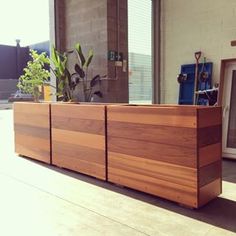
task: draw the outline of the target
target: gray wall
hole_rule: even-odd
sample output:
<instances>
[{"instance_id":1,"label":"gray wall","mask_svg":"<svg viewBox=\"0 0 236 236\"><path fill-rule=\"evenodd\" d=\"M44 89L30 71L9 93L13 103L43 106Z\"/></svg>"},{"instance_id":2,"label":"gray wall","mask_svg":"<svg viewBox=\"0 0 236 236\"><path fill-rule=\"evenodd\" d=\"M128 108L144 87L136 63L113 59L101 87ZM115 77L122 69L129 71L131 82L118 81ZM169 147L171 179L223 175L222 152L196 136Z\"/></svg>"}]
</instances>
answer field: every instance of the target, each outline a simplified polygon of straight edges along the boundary
<instances>
[{"instance_id":1,"label":"gray wall","mask_svg":"<svg viewBox=\"0 0 236 236\"><path fill-rule=\"evenodd\" d=\"M120 6L117 5L117 1L111 0L71 0L67 1L63 0L55 0L55 11L56 9L55 23L56 47L62 51L68 50L74 47L75 43L80 42L86 55L89 48L93 48L95 55L89 73L89 77L91 78L97 74L103 75L107 75L109 79L102 82L102 91L104 95L103 102L128 102L128 68L125 72L122 67L116 67L115 62L107 60L107 55L109 50L119 51L122 52L126 61L128 60L127 19L127 0L119 0ZM75 64L72 58L70 61L71 66Z\"/></svg>"}]
</instances>

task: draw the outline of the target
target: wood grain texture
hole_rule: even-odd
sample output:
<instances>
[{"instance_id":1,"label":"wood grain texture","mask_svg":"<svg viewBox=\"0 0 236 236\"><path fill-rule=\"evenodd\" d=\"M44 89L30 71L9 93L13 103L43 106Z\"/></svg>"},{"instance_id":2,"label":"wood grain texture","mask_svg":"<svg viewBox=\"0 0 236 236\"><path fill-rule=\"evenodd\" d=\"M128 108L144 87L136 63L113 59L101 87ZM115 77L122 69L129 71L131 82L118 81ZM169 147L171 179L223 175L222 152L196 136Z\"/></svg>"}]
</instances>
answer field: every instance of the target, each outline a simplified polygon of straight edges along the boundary
<instances>
[{"instance_id":1,"label":"wood grain texture","mask_svg":"<svg viewBox=\"0 0 236 236\"><path fill-rule=\"evenodd\" d=\"M93 134L104 135L104 120L94 120L75 118L70 118L72 117L65 118L67 117L54 116L53 119L53 126L54 128L58 128L62 130L66 130L82 132L87 132ZM77 122L81 123L80 124L80 126L77 126L73 125Z\"/></svg>"},{"instance_id":2,"label":"wood grain texture","mask_svg":"<svg viewBox=\"0 0 236 236\"><path fill-rule=\"evenodd\" d=\"M105 139L104 135L100 135L92 134L84 132L79 132L68 130L62 129L58 129L52 128L52 131L53 141L57 141L67 143L72 143L70 144L85 146L90 148L94 148L98 149L105 150Z\"/></svg>"},{"instance_id":3,"label":"wood grain texture","mask_svg":"<svg viewBox=\"0 0 236 236\"><path fill-rule=\"evenodd\" d=\"M126 155L118 153L109 152L109 162L111 168L110 173L114 172L119 175L120 171L123 171L130 175L131 178L136 173L141 175L145 174L149 177L153 178L154 182L158 182L159 180L166 181L166 185L172 185L172 183L182 185L186 187L195 188L197 187L197 180L196 182L197 173L195 168L190 168L158 161L148 160L146 158L142 158L133 156ZM169 172L167 174L166 169L169 169ZM122 160L122 165L121 163Z\"/></svg>"},{"instance_id":4,"label":"wood grain texture","mask_svg":"<svg viewBox=\"0 0 236 236\"><path fill-rule=\"evenodd\" d=\"M40 128L44 128L48 129L49 127L49 121L45 118L49 118L48 115L49 114L34 114L33 112L29 113L25 113L16 111L15 113L14 111L14 116L15 122L16 120L18 124L25 124L34 127Z\"/></svg>"},{"instance_id":5,"label":"wood grain texture","mask_svg":"<svg viewBox=\"0 0 236 236\"><path fill-rule=\"evenodd\" d=\"M220 107L208 107L206 108L202 108L198 109L198 128L202 128L206 127L213 126L221 125L222 123L222 108Z\"/></svg>"},{"instance_id":6,"label":"wood grain texture","mask_svg":"<svg viewBox=\"0 0 236 236\"><path fill-rule=\"evenodd\" d=\"M106 158L105 127L105 105L67 104L52 104L51 108L52 124L52 163L55 165L105 180L106 178Z\"/></svg>"},{"instance_id":7,"label":"wood grain texture","mask_svg":"<svg viewBox=\"0 0 236 236\"><path fill-rule=\"evenodd\" d=\"M14 112L14 122L15 144L15 151L19 154L29 157L33 159L42 161L51 164L50 134L50 104L44 103L24 103L19 102L14 104L13 108Z\"/></svg>"},{"instance_id":8,"label":"wood grain texture","mask_svg":"<svg viewBox=\"0 0 236 236\"><path fill-rule=\"evenodd\" d=\"M184 109L180 109L176 106L119 106L108 106L108 121L115 121L131 123L145 124L158 125L162 125L178 127L183 127L194 128L197 126L196 117L196 109L189 106Z\"/></svg>"},{"instance_id":9,"label":"wood grain texture","mask_svg":"<svg viewBox=\"0 0 236 236\"><path fill-rule=\"evenodd\" d=\"M131 156L137 156L142 157L148 159L159 161L164 161L169 163L176 164L189 167L197 167L196 153L196 149L190 148L186 145L186 147L165 144L153 142L153 140L147 141L142 141L133 139L129 139L117 137L112 137L109 133L108 138L108 150L112 152L130 155ZM112 127L113 126L108 125L108 134ZM121 129L120 132L124 132ZM130 130L130 131L132 135L132 130Z\"/></svg>"},{"instance_id":10,"label":"wood grain texture","mask_svg":"<svg viewBox=\"0 0 236 236\"><path fill-rule=\"evenodd\" d=\"M219 143L217 143L203 147L199 148L199 167L202 167L210 164L217 161L220 161L222 156L221 154L222 152L222 145L220 141Z\"/></svg>"},{"instance_id":11,"label":"wood grain texture","mask_svg":"<svg viewBox=\"0 0 236 236\"><path fill-rule=\"evenodd\" d=\"M202 147L217 143L221 142L222 136L221 125L216 125L218 126L213 125L215 126L210 126L198 129L198 143L199 147Z\"/></svg>"},{"instance_id":12,"label":"wood grain texture","mask_svg":"<svg viewBox=\"0 0 236 236\"><path fill-rule=\"evenodd\" d=\"M52 107L53 114L52 119L53 122L56 118L57 117L68 117L63 115L66 114L68 114L70 118L76 118L88 120L99 120L104 121L104 114L103 110L105 106L103 105L96 105L92 104L90 105L82 104L58 103L54 103ZM80 109L77 108L80 107Z\"/></svg>"},{"instance_id":13,"label":"wood grain texture","mask_svg":"<svg viewBox=\"0 0 236 236\"><path fill-rule=\"evenodd\" d=\"M108 172L108 181L146 192L152 194L196 208L200 206L200 188L213 182L217 179L221 177L221 148L221 110L219 107L211 108L195 106L108 106L107 111L107 120ZM205 119L210 116L207 121ZM213 164L218 160L217 164Z\"/></svg>"},{"instance_id":14,"label":"wood grain texture","mask_svg":"<svg viewBox=\"0 0 236 236\"><path fill-rule=\"evenodd\" d=\"M141 141L148 142L151 140L155 143L158 143L186 147L186 142L192 147L196 147L196 135L197 137L196 129L179 127L175 127L160 125L155 125L135 123L119 122L113 121L109 121L108 125L109 131L109 135L113 137L119 137L129 139L133 139ZM120 130L124 130L121 134ZM129 131L132 130L132 132Z\"/></svg>"},{"instance_id":15,"label":"wood grain texture","mask_svg":"<svg viewBox=\"0 0 236 236\"><path fill-rule=\"evenodd\" d=\"M221 178L221 161L216 161L218 162L214 162L206 166L200 168L199 171L199 186L200 188L216 180L217 179Z\"/></svg>"},{"instance_id":16,"label":"wood grain texture","mask_svg":"<svg viewBox=\"0 0 236 236\"><path fill-rule=\"evenodd\" d=\"M93 176L99 178L101 178L102 175L103 177L106 170L105 169L104 154L104 150L101 150L87 147L83 146L54 141L53 144L53 164L55 164L60 167L67 168L67 169L82 173Z\"/></svg>"},{"instance_id":17,"label":"wood grain texture","mask_svg":"<svg viewBox=\"0 0 236 236\"><path fill-rule=\"evenodd\" d=\"M202 108L198 109L198 168L198 206L200 207L204 205L210 201L218 196L222 191L222 143L222 107L211 107L207 108Z\"/></svg>"},{"instance_id":18,"label":"wood grain texture","mask_svg":"<svg viewBox=\"0 0 236 236\"><path fill-rule=\"evenodd\" d=\"M221 194L221 186L220 188L222 181L220 177L212 182L200 188L199 193L199 198L198 207L204 206L207 203L212 200L217 196Z\"/></svg>"},{"instance_id":19,"label":"wood grain texture","mask_svg":"<svg viewBox=\"0 0 236 236\"><path fill-rule=\"evenodd\" d=\"M195 169L191 168L187 168L162 162L148 161L144 159L137 157L132 157L115 153L109 153L109 167L108 171L109 181L152 194L171 200L197 207L197 193L196 189L197 184L196 177L197 174ZM166 169L170 169L167 174Z\"/></svg>"}]
</instances>

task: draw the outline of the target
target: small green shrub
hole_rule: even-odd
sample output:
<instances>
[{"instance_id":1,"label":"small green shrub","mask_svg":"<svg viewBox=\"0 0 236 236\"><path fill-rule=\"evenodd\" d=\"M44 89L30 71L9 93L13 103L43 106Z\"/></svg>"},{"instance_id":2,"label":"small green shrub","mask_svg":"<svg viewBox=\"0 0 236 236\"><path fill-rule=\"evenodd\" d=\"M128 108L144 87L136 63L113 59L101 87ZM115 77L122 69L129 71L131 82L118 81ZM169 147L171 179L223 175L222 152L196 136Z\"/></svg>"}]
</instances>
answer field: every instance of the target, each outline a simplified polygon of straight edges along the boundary
<instances>
[{"instance_id":1,"label":"small green shrub","mask_svg":"<svg viewBox=\"0 0 236 236\"><path fill-rule=\"evenodd\" d=\"M45 69L45 65L50 65L50 60L46 54L45 52L39 54L34 50L30 50L30 55L32 59L27 64L26 68L24 68L24 73L19 79L17 86L21 91L33 95L35 101L39 103L39 98L42 93L42 87L45 82L49 82L50 74L49 70Z\"/></svg>"}]
</instances>

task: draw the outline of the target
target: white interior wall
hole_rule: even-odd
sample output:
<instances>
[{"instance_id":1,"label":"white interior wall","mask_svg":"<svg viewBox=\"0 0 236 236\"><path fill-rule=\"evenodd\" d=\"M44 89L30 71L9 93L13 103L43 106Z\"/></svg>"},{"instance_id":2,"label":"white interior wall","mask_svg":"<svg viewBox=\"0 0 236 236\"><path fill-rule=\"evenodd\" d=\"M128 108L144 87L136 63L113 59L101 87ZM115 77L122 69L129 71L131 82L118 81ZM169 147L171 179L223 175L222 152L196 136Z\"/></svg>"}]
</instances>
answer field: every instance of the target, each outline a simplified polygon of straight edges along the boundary
<instances>
[{"instance_id":1,"label":"white interior wall","mask_svg":"<svg viewBox=\"0 0 236 236\"><path fill-rule=\"evenodd\" d=\"M183 64L188 64L195 63L194 52L198 51L202 51L207 58L207 61L213 62L213 78L214 82L219 82L220 66L221 59L232 58L236 58L236 47L231 47L230 44L231 40L236 40L236 0L163 0L161 4L161 88L161 103L177 103L178 101L179 85L176 79L180 71L180 66Z\"/></svg>"}]
</instances>

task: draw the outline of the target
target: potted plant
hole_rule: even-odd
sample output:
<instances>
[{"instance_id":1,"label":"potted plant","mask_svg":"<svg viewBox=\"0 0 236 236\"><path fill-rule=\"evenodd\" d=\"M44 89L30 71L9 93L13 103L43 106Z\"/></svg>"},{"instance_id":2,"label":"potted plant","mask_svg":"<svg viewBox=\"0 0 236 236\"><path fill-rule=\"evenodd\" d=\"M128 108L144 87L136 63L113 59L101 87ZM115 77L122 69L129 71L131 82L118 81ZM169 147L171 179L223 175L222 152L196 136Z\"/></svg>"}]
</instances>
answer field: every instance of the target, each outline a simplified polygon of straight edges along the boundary
<instances>
[{"instance_id":1,"label":"potted plant","mask_svg":"<svg viewBox=\"0 0 236 236\"><path fill-rule=\"evenodd\" d=\"M25 156L48 163L51 163L50 136L50 103L39 103L39 98L42 93L41 89L44 83L48 81L50 75L48 70L43 67L49 63L49 59L45 53L38 54L36 51L31 50L30 53L32 60L27 63L27 66L24 70L24 74L19 79L18 87L22 91L26 93L32 94L35 102L15 102L13 107L14 113L14 120L15 142L15 151L19 154Z\"/></svg>"},{"instance_id":2,"label":"potted plant","mask_svg":"<svg viewBox=\"0 0 236 236\"><path fill-rule=\"evenodd\" d=\"M92 49L89 50L87 58L84 55L80 43L77 43L74 49L69 51L62 54L57 51L54 46L52 47L51 54L51 59L53 63L52 71L53 71L57 80L57 92L58 100L65 101L75 101L79 102L78 97L83 98L79 101L86 102L91 102L95 96L102 98L102 92L95 86L100 85L102 79L106 77L106 76L95 75L93 78L89 79L88 76L89 67L91 63L94 56L94 53ZM74 55L77 61L74 66L74 71L70 72L67 67L67 63L69 55ZM77 88L82 94L76 97L75 92Z\"/></svg>"},{"instance_id":3,"label":"potted plant","mask_svg":"<svg viewBox=\"0 0 236 236\"><path fill-rule=\"evenodd\" d=\"M57 91L58 99L67 103L56 103L51 105L52 145L52 164L98 178L105 180L106 176L105 123L105 114L106 106L101 104L77 103L71 103L67 101L78 101L75 92L79 88L81 93L82 101L89 102L93 99L94 96L102 96L101 90L96 89L97 84L99 86L101 80L101 76L97 75L90 80L88 77L88 70L93 58L94 54L90 49L86 58L82 51L81 45L79 43L75 45L75 49L61 55L53 46L51 56L53 63L53 70L57 80ZM69 56L74 56L78 59L73 68L73 72L69 71L66 64Z\"/></svg>"}]
</instances>

